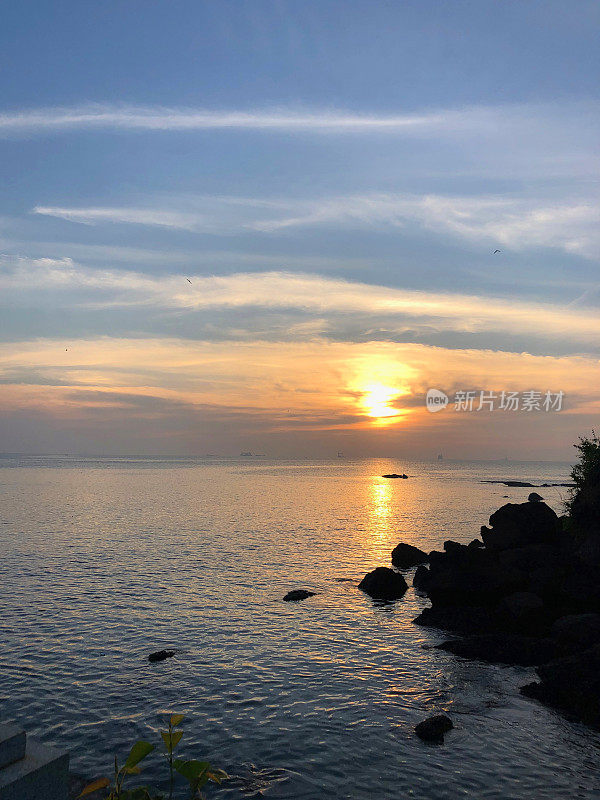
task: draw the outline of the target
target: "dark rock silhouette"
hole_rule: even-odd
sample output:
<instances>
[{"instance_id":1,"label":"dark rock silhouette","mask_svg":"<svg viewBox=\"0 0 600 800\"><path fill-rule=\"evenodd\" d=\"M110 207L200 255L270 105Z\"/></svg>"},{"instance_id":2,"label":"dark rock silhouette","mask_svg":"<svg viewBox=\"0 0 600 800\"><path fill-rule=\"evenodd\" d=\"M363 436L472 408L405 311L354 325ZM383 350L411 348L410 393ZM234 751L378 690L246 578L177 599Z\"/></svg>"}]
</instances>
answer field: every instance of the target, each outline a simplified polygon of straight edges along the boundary
<instances>
[{"instance_id":1,"label":"dark rock silhouette","mask_svg":"<svg viewBox=\"0 0 600 800\"><path fill-rule=\"evenodd\" d=\"M386 474L382 475L383 478L394 479L406 479L409 477L405 474L400 474L392 473L390 474Z\"/></svg>"},{"instance_id":2,"label":"dark rock silhouette","mask_svg":"<svg viewBox=\"0 0 600 800\"><path fill-rule=\"evenodd\" d=\"M153 663L163 661L167 659L175 656L175 650L165 650L167 649L153 652L148 656L148 660Z\"/></svg>"},{"instance_id":3,"label":"dark rock silhouette","mask_svg":"<svg viewBox=\"0 0 600 800\"><path fill-rule=\"evenodd\" d=\"M464 634L474 634L493 629L493 618L491 612L484 607L468 606L450 606L448 607L439 607L425 608L414 621L415 624L442 629Z\"/></svg>"},{"instance_id":4,"label":"dark rock silhouette","mask_svg":"<svg viewBox=\"0 0 600 800\"><path fill-rule=\"evenodd\" d=\"M536 637L501 633L495 633L468 637L464 639L446 641L436 647L458 656L490 663L498 663L525 666L536 666L542 664L555 657L557 653L556 643L550 638L541 639Z\"/></svg>"},{"instance_id":5,"label":"dark rock silhouette","mask_svg":"<svg viewBox=\"0 0 600 800\"><path fill-rule=\"evenodd\" d=\"M390 600L399 599L406 593L408 586L403 576L399 573L387 567L378 567L366 575L359 584L358 588L375 599Z\"/></svg>"},{"instance_id":6,"label":"dark rock silhouette","mask_svg":"<svg viewBox=\"0 0 600 800\"><path fill-rule=\"evenodd\" d=\"M401 543L396 546L392 552L391 560L393 565L400 569L408 569L418 565L428 562L428 557L426 553L420 549L410 544Z\"/></svg>"},{"instance_id":7,"label":"dark rock silhouette","mask_svg":"<svg viewBox=\"0 0 600 800\"><path fill-rule=\"evenodd\" d=\"M523 694L558 708L583 721L600 729L600 518L600 439L594 435L589 439L582 439L580 444L581 462L572 470L573 484L550 484L575 486L575 491L566 504L569 514L559 518L534 491L526 503L507 503L490 516L489 526L481 529L483 546L475 539L469 546L447 540L443 550L429 553L429 568L416 573L414 585L428 596L432 604L413 621L417 624L445 629L468 637L444 642L439 648L458 656L496 663L536 666L540 681L522 688ZM503 482L519 486L530 485L523 481Z\"/></svg>"},{"instance_id":8,"label":"dark rock silhouette","mask_svg":"<svg viewBox=\"0 0 600 800\"><path fill-rule=\"evenodd\" d=\"M290 601L294 602L303 600L315 595L316 593L308 590L300 589L298 590L293 590L289 592L283 597L283 601Z\"/></svg>"},{"instance_id":9,"label":"dark rock silhouette","mask_svg":"<svg viewBox=\"0 0 600 800\"><path fill-rule=\"evenodd\" d=\"M444 714L439 714L431 717L418 724L415 728L415 734L424 741L440 744L444 742L444 735L453 728L453 724L450 718Z\"/></svg>"},{"instance_id":10,"label":"dark rock silhouette","mask_svg":"<svg viewBox=\"0 0 600 800\"><path fill-rule=\"evenodd\" d=\"M581 652L541 665L536 669L541 680L522 687L521 692L525 695L567 712L591 726L600 729L600 644Z\"/></svg>"},{"instance_id":11,"label":"dark rock silhouette","mask_svg":"<svg viewBox=\"0 0 600 800\"><path fill-rule=\"evenodd\" d=\"M596 613L566 615L557 619L552 625L551 634L557 642L561 650L565 653L579 652L600 643L600 614Z\"/></svg>"},{"instance_id":12,"label":"dark rock silhouette","mask_svg":"<svg viewBox=\"0 0 600 800\"><path fill-rule=\"evenodd\" d=\"M428 578L430 573L428 569L423 565L419 565L417 568L413 577L413 587L421 592L426 590Z\"/></svg>"},{"instance_id":13,"label":"dark rock silhouette","mask_svg":"<svg viewBox=\"0 0 600 800\"><path fill-rule=\"evenodd\" d=\"M544 503L539 501L519 504L507 503L490 516L489 522L492 529L482 526L481 535L486 548L497 550L502 550L533 543L555 543L561 529L561 525L555 512Z\"/></svg>"}]
</instances>

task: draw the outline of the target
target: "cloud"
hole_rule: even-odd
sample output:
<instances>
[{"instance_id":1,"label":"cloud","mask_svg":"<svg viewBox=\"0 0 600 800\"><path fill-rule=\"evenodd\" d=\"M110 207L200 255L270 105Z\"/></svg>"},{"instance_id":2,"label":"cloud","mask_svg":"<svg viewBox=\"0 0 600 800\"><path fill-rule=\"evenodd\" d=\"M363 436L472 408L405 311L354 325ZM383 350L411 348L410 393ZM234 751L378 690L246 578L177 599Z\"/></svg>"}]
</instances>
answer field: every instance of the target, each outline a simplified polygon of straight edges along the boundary
<instances>
[{"instance_id":1,"label":"cloud","mask_svg":"<svg viewBox=\"0 0 600 800\"><path fill-rule=\"evenodd\" d=\"M185 202L186 211L170 208L102 207L76 208L36 206L33 213L90 225L109 223L166 227L173 229L227 235L251 232L273 234L309 228L364 229L407 228L413 226L473 242L489 242L517 250L531 248L554 248L596 260L600 251L600 207L590 198L563 199L559 202L510 196L480 196L410 195L383 193L371 193L310 200L292 200L209 197L188 198Z\"/></svg>"},{"instance_id":2,"label":"cloud","mask_svg":"<svg viewBox=\"0 0 600 800\"><path fill-rule=\"evenodd\" d=\"M457 131L473 128L490 128L501 112L505 120L508 116L525 119L525 108L508 107L501 110L485 107L477 107L457 110L447 109L417 113L382 115L356 113L331 109L323 109L311 111L283 109L233 110L229 111L191 108L148 107L129 105L88 104L79 106L20 110L0 114L0 134L17 135L79 129L144 130L148 131L180 131L233 129L270 131L349 132L381 131L394 133L437 130Z\"/></svg>"},{"instance_id":3,"label":"cloud","mask_svg":"<svg viewBox=\"0 0 600 800\"><path fill-rule=\"evenodd\" d=\"M54 307L75 302L80 307L113 309L120 308L149 307L192 314L210 309L237 309L296 310L305 314L304 335L309 339L319 324L316 320L326 319L329 326L335 325L335 317L362 316L365 329L379 330L409 324L413 331L457 331L466 334L495 331L512 335L519 333L562 341L585 342L596 346L600 336L600 318L592 311L554 305L471 295L430 292L393 288L311 274L277 271L250 273L245 272L222 276L195 276L190 284L184 275L153 276L129 271L90 269L67 259L0 259L0 288L11 303L30 305L36 302ZM298 337L304 333L301 326L295 330Z\"/></svg>"}]
</instances>

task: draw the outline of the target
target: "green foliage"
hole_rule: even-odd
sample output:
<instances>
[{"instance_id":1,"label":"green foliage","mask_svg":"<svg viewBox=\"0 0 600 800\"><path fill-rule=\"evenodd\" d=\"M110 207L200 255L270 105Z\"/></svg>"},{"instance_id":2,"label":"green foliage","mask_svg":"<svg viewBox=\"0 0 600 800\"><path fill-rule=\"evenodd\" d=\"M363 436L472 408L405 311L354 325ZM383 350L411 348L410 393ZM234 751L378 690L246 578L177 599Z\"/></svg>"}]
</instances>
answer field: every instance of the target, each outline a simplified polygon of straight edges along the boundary
<instances>
[{"instance_id":1,"label":"green foliage","mask_svg":"<svg viewBox=\"0 0 600 800\"><path fill-rule=\"evenodd\" d=\"M592 534L600 535L600 439L593 430L592 435L588 437L581 437L579 441L575 446L579 453L579 461L572 469L571 476L575 486L566 506L572 522L572 526L576 535L585 536Z\"/></svg>"},{"instance_id":2,"label":"green foliage","mask_svg":"<svg viewBox=\"0 0 600 800\"><path fill-rule=\"evenodd\" d=\"M228 777L224 770L212 769L208 761L174 759L174 752L181 740L184 732L177 727L184 721L184 714L169 714L167 730L160 730L169 769L169 789L168 800L173 800L174 780L176 772L187 781L191 800L202 797L199 790L209 781L219 784ZM103 794L104 800L164 800L163 795L153 793L146 785L124 790L123 785L127 776L140 774L141 770L139 764L156 748L148 742L138 741L131 749L124 764L121 768L115 755L113 781L106 777L100 778L87 785L78 797L82 798L102 790L108 790L108 794Z\"/></svg>"}]
</instances>

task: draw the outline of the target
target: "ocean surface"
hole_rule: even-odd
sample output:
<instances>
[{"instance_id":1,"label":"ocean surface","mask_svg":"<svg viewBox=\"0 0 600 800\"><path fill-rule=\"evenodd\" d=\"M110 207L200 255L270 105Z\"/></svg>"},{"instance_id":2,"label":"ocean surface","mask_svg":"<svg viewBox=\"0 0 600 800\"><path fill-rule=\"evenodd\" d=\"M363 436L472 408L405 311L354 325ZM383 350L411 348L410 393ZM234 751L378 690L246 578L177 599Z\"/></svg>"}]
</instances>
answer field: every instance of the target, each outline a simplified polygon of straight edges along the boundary
<instances>
[{"instance_id":1,"label":"ocean surface","mask_svg":"<svg viewBox=\"0 0 600 800\"><path fill-rule=\"evenodd\" d=\"M390 565L390 551L401 540L427 549L440 548L446 538L468 543L501 503L525 500L530 490L480 482L484 479L521 478L535 483L568 480L568 464L499 462L474 463L379 460L297 461L133 458L4 457L0 459L0 718L18 723L48 743L70 750L73 770L91 777L109 773L115 751L124 757L135 739L157 740L162 712L177 711L186 714L180 751L184 757L207 758L232 776L222 789L210 789L207 795L223 798L385 798L515 800L600 797L600 736L517 694L519 686L533 679L534 670L469 663L430 648L449 635L411 624L427 601L410 590L400 602L377 605L355 587L365 573L378 565ZM414 725L429 714L447 710L456 724L443 746L426 745L414 736ZM159 785L164 766L158 752L149 758L143 774L152 785ZM284 594L292 588L311 588L317 595L299 604L281 602ZM568 489L546 487L539 491L559 513ZM176 648L177 656L163 663L149 664L148 653L163 648ZM385 472L407 472L409 480L382 480Z\"/></svg>"}]
</instances>

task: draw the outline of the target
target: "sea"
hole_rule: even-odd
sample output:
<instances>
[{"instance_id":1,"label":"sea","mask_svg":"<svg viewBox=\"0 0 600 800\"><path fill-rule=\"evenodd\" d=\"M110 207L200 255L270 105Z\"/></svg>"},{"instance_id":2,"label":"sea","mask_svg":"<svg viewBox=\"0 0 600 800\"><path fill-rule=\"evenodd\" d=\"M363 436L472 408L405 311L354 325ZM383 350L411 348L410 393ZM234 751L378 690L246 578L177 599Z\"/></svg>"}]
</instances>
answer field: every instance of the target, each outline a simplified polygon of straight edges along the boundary
<instances>
[{"instance_id":1,"label":"sea","mask_svg":"<svg viewBox=\"0 0 600 800\"><path fill-rule=\"evenodd\" d=\"M410 588L402 600L387 604L373 601L356 587L367 571L390 562L390 552L399 541L438 550L446 539L469 543L502 503L524 501L531 489L482 482L515 478L537 484L568 482L570 465L563 463L408 461L400 459L294 460L142 457L6 456L0 458L0 720L16 723L46 743L71 752L71 770L91 778L111 774L115 754L123 761L132 743L141 738L157 744L138 779L163 789L166 763L159 743L166 713L184 713L179 756L209 761L230 775L223 785L207 788L207 797L318 800L325 798L414 798L418 800L546 800L600 797L600 735L519 694L518 688L534 679L534 670L465 661L433 648L450 635L412 622L428 601ZM414 726L430 714L448 712L455 725L442 746L423 743L414 735ZM562 486L537 489L559 514L569 490ZM282 602L283 595L298 587L317 593L301 603ZM149 653L173 648L175 657L150 664ZM407 473L407 481L381 478L390 472Z\"/></svg>"}]
</instances>

